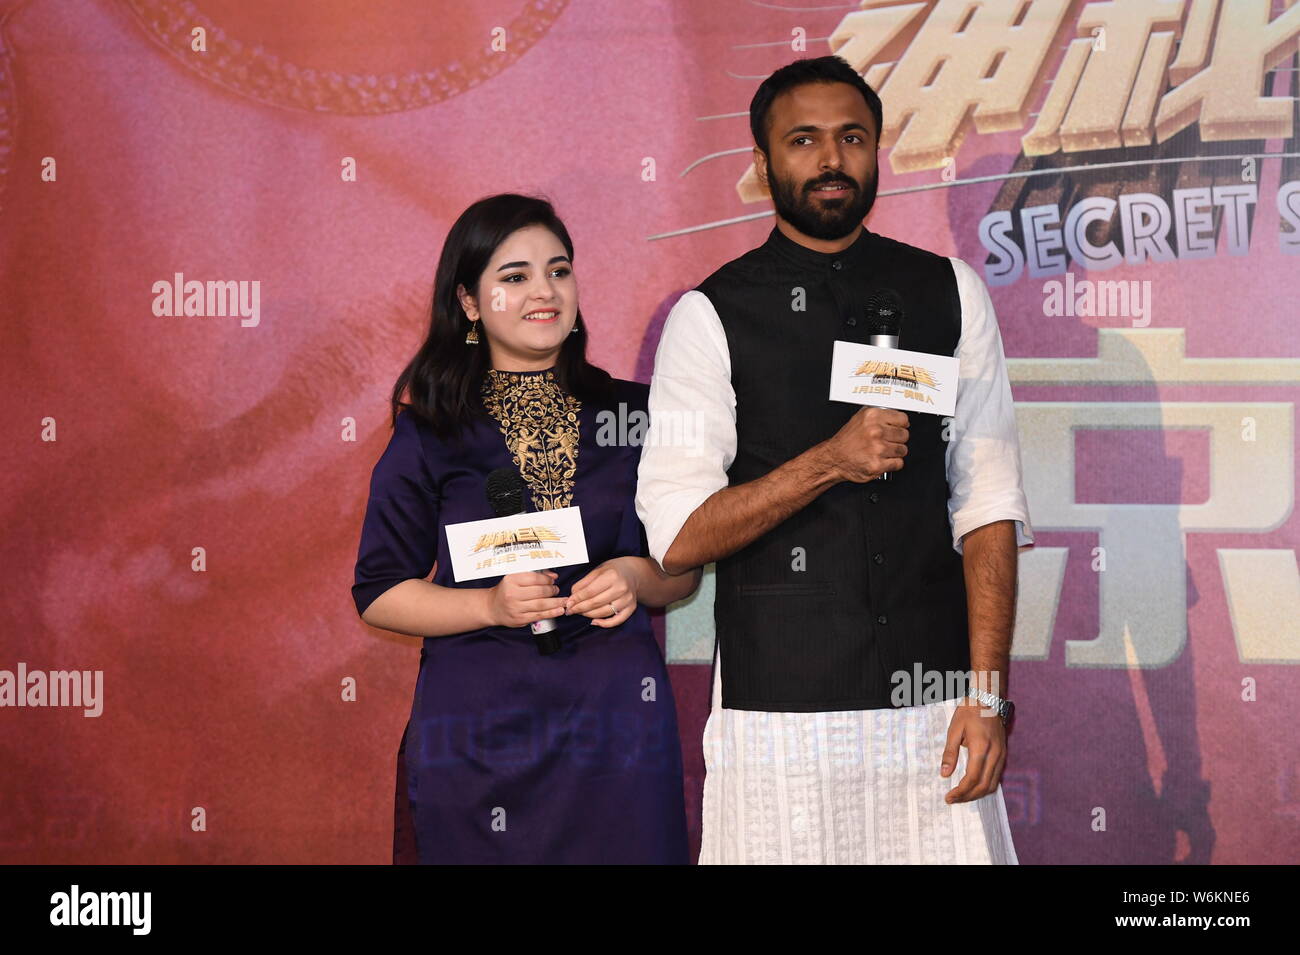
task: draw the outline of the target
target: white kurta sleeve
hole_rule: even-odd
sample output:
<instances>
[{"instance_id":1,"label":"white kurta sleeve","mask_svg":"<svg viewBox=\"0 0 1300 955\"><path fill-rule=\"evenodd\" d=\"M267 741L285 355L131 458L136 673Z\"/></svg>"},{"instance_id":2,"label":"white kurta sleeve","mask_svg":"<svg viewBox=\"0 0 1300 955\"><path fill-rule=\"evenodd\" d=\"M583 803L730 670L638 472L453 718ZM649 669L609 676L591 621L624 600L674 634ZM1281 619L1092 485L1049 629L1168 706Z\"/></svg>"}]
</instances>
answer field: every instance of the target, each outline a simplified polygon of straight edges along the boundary
<instances>
[{"instance_id":1,"label":"white kurta sleeve","mask_svg":"<svg viewBox=\"0 0 1300 955\"><path fill-rule=\"evenodd\" d=\"M962 330L957 351L960 377L951 439L946 450L945 462L950 490L949 513L955 550L962 552L961 538L974 529L1001 520L1015 520L1017 547L1033 544L1033 537L1023 485L1019 438L1003 347L992 303L984 282L966 262L951 257L959 291L962 316Z\"/></svg>"},{"instance_id":2,"label":"white kurta sleeve","mask_svg":"<svg viewBox=\"0 0 1300 955\"><path fill-rule=\"evenodd\" d=\"M736 413L728 347L722 324L709 298L693 289L682 295L667 316L657 349L648 402L650 422L639 464L635 505L646 532L650 554L660 565L689 515L718 490L728 485L727 471L736 454Z\"/></svg>"}]
</instances>

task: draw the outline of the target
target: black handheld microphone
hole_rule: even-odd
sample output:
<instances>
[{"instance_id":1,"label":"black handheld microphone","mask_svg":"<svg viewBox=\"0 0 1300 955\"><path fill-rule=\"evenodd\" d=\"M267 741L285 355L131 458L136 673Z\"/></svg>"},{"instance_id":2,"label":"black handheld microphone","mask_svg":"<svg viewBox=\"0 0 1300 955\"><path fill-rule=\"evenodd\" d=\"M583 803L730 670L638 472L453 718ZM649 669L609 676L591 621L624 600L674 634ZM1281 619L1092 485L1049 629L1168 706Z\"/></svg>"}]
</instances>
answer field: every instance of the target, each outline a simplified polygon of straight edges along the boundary
<instances>
[{"instance_id":1,"label":"black handheld microphone","mask_svg":"<svg viewBox=\"0 0 1300 955\"><path fill-rule=\"evenodd\" d=\"M488 501L497 517L512 516L524 512L524 483L516 468L510 467L501 467L490 472L486 481L486 490ZM558 651L561 645L559 636L555 633L556 623L552 617L532 622L531 627L539 654L549 655Z\"/></svg>"},{"instance_id":2,"label":"black handheld microphone","mask_svg":"<svg viewBox=\"0 0 1300 955\"><path fill-rule=\"evenodd\" d=\"M901 298L895 290L886 288L872 293L868 298L864 307L868 334L868 344L879 347L897 349L901 325L904 314ZM880 475L879 480L889 480L891 472L885 472Z\"/></svg>"}]
</instances>

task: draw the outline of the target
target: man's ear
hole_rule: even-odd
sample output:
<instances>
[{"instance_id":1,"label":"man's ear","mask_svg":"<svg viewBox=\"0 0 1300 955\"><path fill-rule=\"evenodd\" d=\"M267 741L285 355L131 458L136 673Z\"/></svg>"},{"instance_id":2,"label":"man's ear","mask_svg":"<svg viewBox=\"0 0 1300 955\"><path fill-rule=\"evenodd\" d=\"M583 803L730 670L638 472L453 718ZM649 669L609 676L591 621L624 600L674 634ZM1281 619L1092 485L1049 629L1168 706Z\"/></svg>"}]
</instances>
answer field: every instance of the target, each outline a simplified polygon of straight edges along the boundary
<instances>
[{"instance_id":1,"label":"man's ear","mask_svg":"<svg viewBox=\"0 0 1300 955\"><path fill-rule=\"evenodd\" d=\"M768 178L767 158L761 148L756 145L753 148L753 160L757 177L760 183L766 188L770 189Z\"/></svg>"}]
</instances>

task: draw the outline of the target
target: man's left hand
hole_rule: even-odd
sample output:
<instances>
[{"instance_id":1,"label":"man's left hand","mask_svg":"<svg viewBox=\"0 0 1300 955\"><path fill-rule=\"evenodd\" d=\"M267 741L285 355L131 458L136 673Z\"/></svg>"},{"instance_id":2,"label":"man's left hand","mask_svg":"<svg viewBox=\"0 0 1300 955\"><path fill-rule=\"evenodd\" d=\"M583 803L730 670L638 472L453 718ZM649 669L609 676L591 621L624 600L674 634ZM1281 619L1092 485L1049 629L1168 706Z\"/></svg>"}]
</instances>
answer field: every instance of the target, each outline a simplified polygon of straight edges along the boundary
<instances>
[{"instance_id":1,"label":"man's left hand","mask_svg":"<svg viewBox=\"0 0 1300 955\"><path fill-rule=\"evenodd\" d=\"M941 776L949 777L956 769L961 746L967 746L968 752L966 772L956 787L947 793L944 800L950 804L975 800L994 792L999 784L1007 753L1005 727L994 711L968 698L959 702L950 724L940 772Z\"/></svg>"}]
</instances>

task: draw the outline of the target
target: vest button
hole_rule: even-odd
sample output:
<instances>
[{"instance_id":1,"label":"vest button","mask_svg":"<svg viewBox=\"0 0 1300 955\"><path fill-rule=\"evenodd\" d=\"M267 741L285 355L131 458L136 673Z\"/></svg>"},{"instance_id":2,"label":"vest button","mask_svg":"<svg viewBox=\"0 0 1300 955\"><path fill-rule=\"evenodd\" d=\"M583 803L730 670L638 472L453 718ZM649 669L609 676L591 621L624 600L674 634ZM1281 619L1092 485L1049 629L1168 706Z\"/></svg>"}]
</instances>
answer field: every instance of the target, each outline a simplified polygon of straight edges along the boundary
<instances>
[{"instance_id":1,"label":"vest button","mask_svg":"<svg viewBox=\"0 0 1300 955\"><path fill-rule=\"evenodd\" d=\"M877 503L879 499L879 494L876 492L872 492L869 496L869 501L872 503Z\"/></svg>"},{"instance_id":2,"label":"vest button","mask_svg":"<svg viewBox=\"0 0 1300 955\"><path fill-rule=\"evenodd\" d=\"M888 617L884 615L880 615L876 618L876 622L881 625L886 625L888 621Z\"/></svg>"},{"instance_id":3,"label":"vest button","mask_svg":"<svg viewBox=\"0 0 1300 955\"><path fill-rule=\"evenodd\" d=\"M873 559L876 564L883 564L885 559L883 554L878 553L874 555Z\"/></svg>"},{"instance_id":4,"label":"vest button","mask_svg":"<svg viewBox=\"0 0 1300 955\"><path fill-rule=\"evenodd\" d=\"M857 322L856 317L851 316L847 318L845 323L849 326L856 326Z\"/></svg>"},{"instance_id":5,"label":"vest button","mask_svg":"<svg viewBox=\"0 0 1300 955\"><path fill-rule=\"evenodd\" d=\"M832 263L832 268L836 270L842 270L842 261L837 260Z\"/></svg>"}]
</instances>

